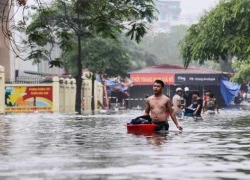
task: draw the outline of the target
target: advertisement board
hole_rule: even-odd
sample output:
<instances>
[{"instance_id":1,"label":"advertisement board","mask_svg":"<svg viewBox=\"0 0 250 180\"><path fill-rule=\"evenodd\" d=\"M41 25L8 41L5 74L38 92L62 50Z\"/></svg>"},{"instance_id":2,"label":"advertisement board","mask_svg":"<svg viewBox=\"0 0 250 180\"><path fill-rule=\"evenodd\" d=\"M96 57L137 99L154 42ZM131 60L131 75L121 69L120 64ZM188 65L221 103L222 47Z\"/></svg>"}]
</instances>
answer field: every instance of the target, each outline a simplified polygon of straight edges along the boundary
<instances>
[{"instance_id":1,"label":"advertisement board","mask_svg":"<svg viewBox=\"0 0 250 180\"><path fill-rule=\"evenodd\" d=\"M50 112L52 111L53 101L53 97L52 86L34 86L30 87L22 86L8 86L6 87L5 88L5 111L7 112L11 112L15 113L18 112L22 113L38 111Z\"/></svg>"},{"instance_id":2,"label":"advertisement board","mask_svg":"<svg viewBox=\"0 0 250 180\"><path fill-rule=\"evenodd\" d=\"M175 84L178 85L219 85L219 82L220 74L175 74Z\"/></svg>"},{"instance_id":3,"label":"advertisement board","mask_svg":"<svg viewBox=\"0 0 250 180\"><path fill-rule=\"evenodd\" d=\"M174 83L174 74L130 74L130 78L133 82L133 85L153 85L154 81L157 79L161 80L165 83L163 84L169 85L173 85Z\"/></svg>"}]
</instances>

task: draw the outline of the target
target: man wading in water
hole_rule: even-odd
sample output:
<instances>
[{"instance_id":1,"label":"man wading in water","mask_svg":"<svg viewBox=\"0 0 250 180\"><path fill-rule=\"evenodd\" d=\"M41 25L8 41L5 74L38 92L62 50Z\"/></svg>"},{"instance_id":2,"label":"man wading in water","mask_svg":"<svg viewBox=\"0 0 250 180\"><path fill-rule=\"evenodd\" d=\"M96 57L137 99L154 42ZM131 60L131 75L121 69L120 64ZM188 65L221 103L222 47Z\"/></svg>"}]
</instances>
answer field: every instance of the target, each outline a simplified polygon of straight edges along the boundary
<instances>
[{"instance_id":1,"label":"man wading in water","mask_svg":"<svg viewBox=\"0 0 250 180\"><path fill-rule=\"evenodd\" d=\"M150 113L151 111L151 115L150 115L153 123L157 125L155 130L158 131L163 130L167 130L169 129L169 125L167 121L167 113L165 112L169 112L170 115L176 126L179 130L182 130L183 129L181 125L179 125L178 120L177 120L173 109L171 105L171 100L166 96L162 94L162 91L164 87L164 85L163 81L159 80L155 80L153 87L154 95L151 96L147 98L146 103L145 113L144 114L145 116L150 114Z\"/></svg>"}]
</instances>

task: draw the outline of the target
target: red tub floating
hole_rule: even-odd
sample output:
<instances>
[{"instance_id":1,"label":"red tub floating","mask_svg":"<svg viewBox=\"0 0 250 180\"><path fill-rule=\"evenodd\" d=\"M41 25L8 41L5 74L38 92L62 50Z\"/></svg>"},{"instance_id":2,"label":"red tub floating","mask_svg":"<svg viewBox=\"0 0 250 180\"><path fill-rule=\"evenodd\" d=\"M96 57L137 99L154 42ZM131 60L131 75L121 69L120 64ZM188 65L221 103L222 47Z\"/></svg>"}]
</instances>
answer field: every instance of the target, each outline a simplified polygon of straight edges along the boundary
<instances>
[{"instance_id":1,"label":"red tub floating","mask_svg":"<svg viewBox=\"0 0 250 180\"><path fill-rule=\"evenodd\" d=\"M150 132L154 132L154 130L157 125L153 124L128 124L127 127L127 131L130 132L148 132L146 133Z\"/></svg>"}]
</instances>

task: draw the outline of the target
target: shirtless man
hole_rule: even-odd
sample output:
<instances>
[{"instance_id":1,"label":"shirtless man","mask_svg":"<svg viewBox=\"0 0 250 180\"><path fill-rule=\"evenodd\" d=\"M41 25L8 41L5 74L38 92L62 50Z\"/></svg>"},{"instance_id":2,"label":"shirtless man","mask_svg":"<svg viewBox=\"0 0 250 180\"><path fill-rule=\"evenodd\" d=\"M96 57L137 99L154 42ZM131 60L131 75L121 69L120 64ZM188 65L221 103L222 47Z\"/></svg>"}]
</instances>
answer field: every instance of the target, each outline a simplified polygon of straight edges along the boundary
<instances>
[{"instance_id":1,"label":"shirtless man","mask_svg":"<svg viewBox=\"0 0 250 180\"><path fill-rule=\"evenodd\" d=\"M149 115L151 111L151 118L153 123L156 124L157 124L156 131L164 130L168 130L169 126L168 122L167 121L167 116L166 112L170 112L169 113L176 126L179 130L182 130L183 129L181 125L179 125L178 120L177 120L173 109L171 105L171 100L166 96L162 94L162 91L164 87L164 85L163 81L159 80L155 80L153 87L154 95L151 96L147 98L146 102L146 106L145 110L144 115Z\"/></svg>"}]
</instances>

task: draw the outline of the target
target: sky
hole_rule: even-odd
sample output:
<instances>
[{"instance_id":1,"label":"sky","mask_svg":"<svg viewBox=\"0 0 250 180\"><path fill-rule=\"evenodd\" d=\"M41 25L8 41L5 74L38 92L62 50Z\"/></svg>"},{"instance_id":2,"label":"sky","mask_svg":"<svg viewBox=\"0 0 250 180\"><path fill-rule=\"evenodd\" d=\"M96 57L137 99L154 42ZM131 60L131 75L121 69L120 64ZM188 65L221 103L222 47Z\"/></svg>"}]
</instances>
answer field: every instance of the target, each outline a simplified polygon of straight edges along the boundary
<instances>
[{"instance_id":1,"label":"sky","mask_svg":"<svg viewBox=\"0 0 250 180\"><path fill-rule=\"evenodd\" d=\"M197 15L202 14L203 11L204 13L204 10L208 10L216 6L219 2L219 0L180 0L181 2L181 6L182 10L181 15L183 15L183 16L188 14L189 15Z\"/></svg>"},{"instance_id":2,"label":"sky","mask_svg":"<svg viewBox=\"0 0 250 180\"><path fill-rule=\"evenodd\" d=\"M185 18L185 16L195 16L193 17L201 16L201 14L205 11L203 10L208 10L215 6L215 5L219 3L219 0L180 0L181 4L182 11L181 12L181 16ZM29 0L28 2L29 4L33 4L34 2L34 0ZM50 0L41 0L44 2L48 2Z\"/></svg>"}]
</instances>

